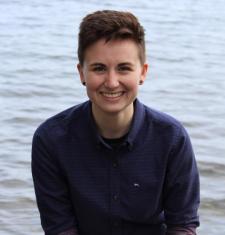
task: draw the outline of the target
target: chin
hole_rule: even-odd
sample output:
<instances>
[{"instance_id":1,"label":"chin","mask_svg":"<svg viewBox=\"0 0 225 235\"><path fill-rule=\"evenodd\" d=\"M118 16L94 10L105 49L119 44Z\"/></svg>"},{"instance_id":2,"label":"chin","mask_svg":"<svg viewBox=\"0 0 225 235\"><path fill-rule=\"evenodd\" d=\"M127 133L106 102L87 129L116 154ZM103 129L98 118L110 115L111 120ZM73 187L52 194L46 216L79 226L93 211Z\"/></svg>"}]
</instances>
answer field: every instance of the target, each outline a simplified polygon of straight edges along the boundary
<instances>
[{"instance_id":1,"label":"chin","mask_svg":"<svg viewBox=\"0 0 225 235\"><path fill-rule=\"evenodd\" d=\"M128 106L129 107L131 103L127 103L129 104L124 104L110 105L106 105L102 106L104 105L100 106L102 105L97 105L99 111L104 113L106 114L115 115L123 112L127 112L125 111L128 110Z\"/></svg>"}]
</instances>

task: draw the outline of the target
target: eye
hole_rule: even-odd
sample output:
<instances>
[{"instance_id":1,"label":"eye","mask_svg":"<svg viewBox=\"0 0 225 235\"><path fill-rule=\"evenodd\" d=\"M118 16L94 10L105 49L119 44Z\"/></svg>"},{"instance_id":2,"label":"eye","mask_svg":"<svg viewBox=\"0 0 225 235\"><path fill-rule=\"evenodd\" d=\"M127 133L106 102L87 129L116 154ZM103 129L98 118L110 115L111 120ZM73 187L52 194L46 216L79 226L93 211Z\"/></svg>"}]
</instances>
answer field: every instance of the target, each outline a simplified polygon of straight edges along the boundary
<instances>
[{"instance_id":1,"label":"eye","mask_svg":"<svg viewBox=\"0 0 225 235\"><path fill-rule=\"evenodd\" d=\"M120 66L118 67L118 71L123 72L132 71L132 68L131 67L126 65L127 66L123 65L125 66Z\"/></svg>"},{"instance_id":2,"label":"eye","mask_svg":"<svg viewBox=\"0 0 225 235\"><path fill-rule=\"evenodd\" d=\"M93 67L93 71L98 72L102 72L106 71L106 67L102 65L98 65L98 66Z\"/></svg>"}]
</instances>

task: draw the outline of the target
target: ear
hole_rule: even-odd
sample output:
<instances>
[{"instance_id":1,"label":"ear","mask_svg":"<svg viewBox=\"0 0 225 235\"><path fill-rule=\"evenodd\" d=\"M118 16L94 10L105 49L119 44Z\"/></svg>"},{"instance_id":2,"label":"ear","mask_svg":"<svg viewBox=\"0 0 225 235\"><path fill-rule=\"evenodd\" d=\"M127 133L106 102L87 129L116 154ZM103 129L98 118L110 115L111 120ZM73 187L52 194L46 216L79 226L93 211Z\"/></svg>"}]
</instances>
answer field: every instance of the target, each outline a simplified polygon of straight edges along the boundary
<instances>
[{"instance_id":1,"label":"ear","mask_svg":"<svg viewBox=\"0 0 225 235\"><path fill-rule=\"evenodd\" d=\"M140 80L145 81L146 77L147 77L147 73L149 65L146 63L142 65L142 68Z\"/></svg>"},{"instance_id":2,"label":"ear","mask_svg":"<svg viewBox=\"0 0 225 235\"><path fill-rule=\"evenodd\" d=\"M83 72L83 68L81 64L77 64L77 68L80 76L80 80L82 84L85 83L84 73Z\"/></svg>"}]
</instances>

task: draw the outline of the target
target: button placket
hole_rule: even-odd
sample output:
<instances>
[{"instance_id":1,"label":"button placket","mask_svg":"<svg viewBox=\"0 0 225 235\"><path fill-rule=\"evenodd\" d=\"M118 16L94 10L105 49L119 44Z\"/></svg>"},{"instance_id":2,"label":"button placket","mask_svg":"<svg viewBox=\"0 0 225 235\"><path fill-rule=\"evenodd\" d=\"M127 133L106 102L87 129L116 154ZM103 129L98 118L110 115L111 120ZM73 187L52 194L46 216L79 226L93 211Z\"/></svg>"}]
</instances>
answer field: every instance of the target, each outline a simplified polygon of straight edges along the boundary
<instances>
[{"instance_id":1,"label":"button placket","mask_svg":"<svg viewBox=\"0 0 225 235\"><path fill-rule=\"evenodd\" d=\"M118 199L118 195L114 195L113 197L114 201L117 201Z\"/></svg>"},{"instance_id":2,"label":"button placket","mask_svg":"<svg viewBox=\"0 0 225 235\"><path fill-rule=\"evenodd\" d=\"M117 168L118 166L118 162L114 160L112 165L113 165L114 168Z\"/></svg>"},{"instance_id":3,"label":"button placket","mask_svg":"<svg viewBox=\"0 0 225 235\"><path fill-rule=\"evenodd\" d=\"M118 151L112 151L111 156L112 161L110 171L110 199L110 215L111 213L112 235L115 235L123 233L122 232L120 224L120 218L119 220L120 214L120 171L119 162Z\"/></svg>"}]
</instances>

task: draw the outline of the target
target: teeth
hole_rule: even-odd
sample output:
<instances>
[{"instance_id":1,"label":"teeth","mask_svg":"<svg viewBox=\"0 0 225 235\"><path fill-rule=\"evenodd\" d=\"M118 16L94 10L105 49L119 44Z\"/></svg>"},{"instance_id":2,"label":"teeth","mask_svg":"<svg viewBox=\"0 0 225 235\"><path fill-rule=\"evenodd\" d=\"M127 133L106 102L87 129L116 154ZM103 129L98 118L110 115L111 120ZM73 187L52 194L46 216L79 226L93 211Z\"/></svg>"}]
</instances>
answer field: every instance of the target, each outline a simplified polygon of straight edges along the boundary
<instances>
[{"instance_id":1,"label":"teeth","mask_svg":"<svg viewBox=\"0 0 225 235\"><path fill-rule=\"evenodd\" d=\"M112 98L121 96L123 93L124 92L102 92L102 94L103 96Z\"/></svg>"}]
</instances>

